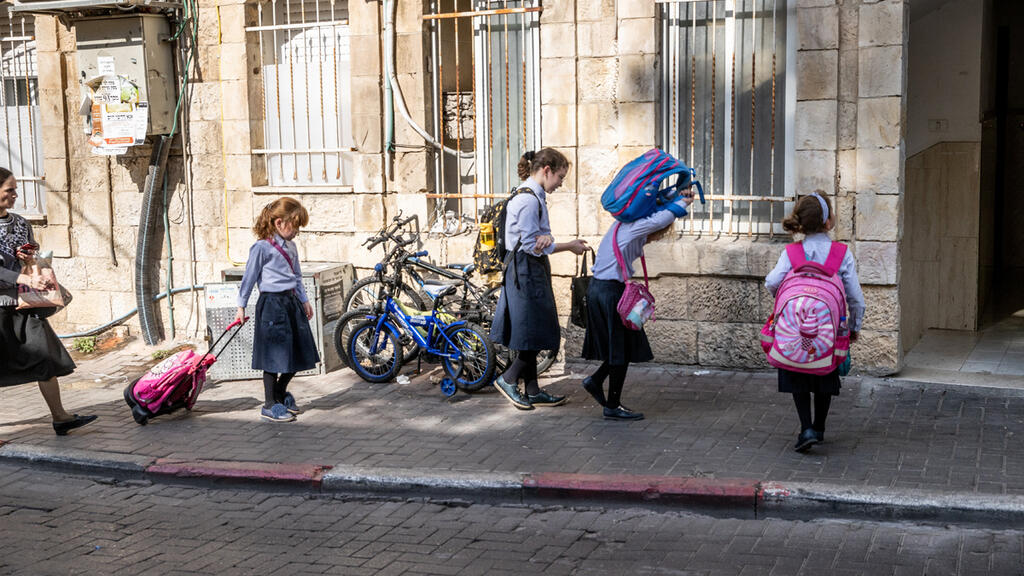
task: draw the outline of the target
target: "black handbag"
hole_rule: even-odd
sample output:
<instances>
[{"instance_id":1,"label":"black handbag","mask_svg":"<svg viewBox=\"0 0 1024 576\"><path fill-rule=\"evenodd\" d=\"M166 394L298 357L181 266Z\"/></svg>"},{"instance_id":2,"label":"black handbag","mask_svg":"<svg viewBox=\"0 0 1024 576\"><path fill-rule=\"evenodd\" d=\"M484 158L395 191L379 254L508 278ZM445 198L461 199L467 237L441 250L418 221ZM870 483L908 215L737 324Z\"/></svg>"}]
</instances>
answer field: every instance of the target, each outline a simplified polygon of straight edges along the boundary
<instances>
[{"instance_id":1,"label":"black handbag","mask_svg":"<svg viewBox=\"0 0 1024 576\"><path fill-rule=\"evenodd\" d=\"M589 276L587 255L589 252L584 252L581 266L579 276L573 278L571 282L571 308L570 319L573 324L582 328L586 328L587 320L587 293L591 277Z\"/></svg>"}]
</instances>

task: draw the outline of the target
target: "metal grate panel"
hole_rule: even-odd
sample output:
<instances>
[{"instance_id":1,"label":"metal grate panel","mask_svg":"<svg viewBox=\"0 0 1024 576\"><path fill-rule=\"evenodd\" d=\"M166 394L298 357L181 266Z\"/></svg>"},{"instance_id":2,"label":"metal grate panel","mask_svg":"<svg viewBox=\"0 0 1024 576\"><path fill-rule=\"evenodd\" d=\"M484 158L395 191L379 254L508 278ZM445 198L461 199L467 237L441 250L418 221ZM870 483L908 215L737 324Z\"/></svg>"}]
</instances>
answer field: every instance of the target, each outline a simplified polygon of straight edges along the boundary
<instances>
[{"instance_id":1,"label":"metal grate panel","mask_svg":"<svg viewBox=\"0 0 1024 576\"><path fill-rule=\"evenodd\" d=\"M343 309L343 297L355 280L354 268L349 264L327 263L305 264L303 284L313 306L314 314L310 322L313 335L321 362L313 369L298 373L298 376L326 374L344 365L332 346L333 328ZM254 324L251 320L224 350L218 354L218 360L209 371L209 378L216 380L237 380L262 378L262 372L251 368ZM220 283L207 283L205 291L207 328L214 338L234 320L239 281L228 281ZM246 316L254 317L259 291L254 289L246 309ZM243 269L227 269L222 274L226 280L233 280L241 277Z\"/></svg>"}]
</instances>

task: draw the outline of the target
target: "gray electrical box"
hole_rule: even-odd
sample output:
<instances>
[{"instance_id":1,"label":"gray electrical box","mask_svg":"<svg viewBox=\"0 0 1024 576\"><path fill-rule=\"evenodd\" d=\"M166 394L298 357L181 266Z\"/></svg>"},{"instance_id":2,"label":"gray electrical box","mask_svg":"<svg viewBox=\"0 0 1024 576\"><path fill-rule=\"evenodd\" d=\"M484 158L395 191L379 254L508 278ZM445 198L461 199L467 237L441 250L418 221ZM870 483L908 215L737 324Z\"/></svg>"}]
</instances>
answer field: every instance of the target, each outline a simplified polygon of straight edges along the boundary
<instances>
[{"instance_id":1,"label":"gray electrical box","mask_svg":"<svg viewBox=\"0 0 1024 576\"><path fill-rule=\"evenodd\" d=\"M113 70L118 75L125 76L138 86L140 99L149 103L149 126L146 134L166 134L170 132L173 122L176 90L172 47L169 21L165 16L151 14L74 19L79 73L82 83Z\"/></svg>"},{"instance_id":2,"label":"gray electrical box","mask_svg":"<svg viewBox=\"0 0 1024 576\"><path fill-rule=\"evenodd\" d=\"M315 312L310 324L321 362L313 369L298 374L311 375L328 373L344 365L333 344L334 328L344 309L344 297L355 281L355 269L351 264L329 263L303 263L303 284ZM206 319L208 328L214 340L234 320L237 309L237 294L244 268L228 268L221 273L225 282L205 284ZM208 372L210 378L216 380L237 380L262 378L262 372L251 369L254 322L250 321L239 332L232 342L218 354L218 359ZM245 314L254 320L256 303L259 295L258 289L253 289Z\"/></svg>"}]
</instances>

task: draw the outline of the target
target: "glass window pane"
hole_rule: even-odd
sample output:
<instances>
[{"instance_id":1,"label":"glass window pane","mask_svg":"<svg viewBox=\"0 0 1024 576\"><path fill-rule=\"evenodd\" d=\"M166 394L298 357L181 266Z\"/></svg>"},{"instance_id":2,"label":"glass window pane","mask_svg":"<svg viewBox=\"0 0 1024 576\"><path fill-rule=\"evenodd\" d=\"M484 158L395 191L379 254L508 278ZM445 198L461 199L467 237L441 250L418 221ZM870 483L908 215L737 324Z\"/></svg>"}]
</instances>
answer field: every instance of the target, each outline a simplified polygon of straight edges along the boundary
<instances>
[{"instance_id":1,"label":"glass window pane","mask_svg":"<svg viewBox=\"0 0 1024 576\"><path fill-rule=\"evenodd\" d=\"M34 16L10 13L10 5L4 5L0 11L0 102L4 111L0 116L0 164L12 171L19 180L19 198L14 211L29 214L45 214L42 182L43 158L38 99L37 56L34 34Z\"/></svg>"},{"instance_id":2,"label":"glass window pane","mask_svg":"<svg viewBox=\"0 0 1024 576\"><path fill-rule=\"evenodd\" d=\"M265 128L264 135L269 184L274 186L329 185L351 185L353 175L351 155L338 149L352 147L350 87L350 65L348 13L346 3L312 0L274 0L262 2L258 14L260 30Z\"/></svg>"}]
</instances>

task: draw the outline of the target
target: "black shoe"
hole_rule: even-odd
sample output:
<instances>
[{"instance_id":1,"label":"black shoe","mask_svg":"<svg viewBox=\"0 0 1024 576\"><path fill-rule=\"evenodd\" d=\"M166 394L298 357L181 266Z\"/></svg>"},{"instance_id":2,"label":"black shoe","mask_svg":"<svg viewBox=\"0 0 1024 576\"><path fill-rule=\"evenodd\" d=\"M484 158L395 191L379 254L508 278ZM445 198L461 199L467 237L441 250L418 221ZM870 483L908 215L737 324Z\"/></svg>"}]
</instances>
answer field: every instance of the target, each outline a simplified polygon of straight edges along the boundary
<instances>
[{"instance_id":1,"label":"black shoe","mask_svg":"<svg viewBox=\"0 0 1024 576\"><path fill-rule=\"evenodd\" d=\"M555 396L550 394L544 390L540 390L539 394L533 394L527 395L527 399L532 406L539 407L552 407L564 404L568 400L563 396Z\"/></svg>"},{"instance_id":2,"label":"black shoe","mask_svg":"<svg viewBox=\"0 0 1024 576\"><path fill-rule=\"evenodd\" d=\"M93 415L81 416L75 414L71 420L61 422L53 421L53 429L58 436L66 436L70 430L83 426L97 419L97 416Z\"/></svg>"},{"instance_id":3,"label":"black shoe","mask_svg":"<svg viewBox=\"0 0 1024 576\"><path fill-rule=\"evenodd\" d=\"M630 411L621 405L615 408L611 408L605 407L603 410L603 415L605 419L618 420L640 420L644 419L644 415L642 413Z\"/></svg>"},{"instance_id":4,"label":"black shoe","mask_svg":"<svg viewBox=\"0 0 1024 576\"><path fill-rule=\"evenodd\" d=\"M517 386L507 383L502 376L498 376L494 382L495 388L518 409L525 410L532 410L533 407L528 398L520 393Z\"/></svg>"},{"instance_id":5,"label":"black shoe","mask_svg":"<svg viewBox=\"0 0 1024 576\"><path fill-rule=\"evenodd\" d=\"M604 407L607 403L602 386L594 383L591 377L585 377L582 382L582 388L590 394L597 402L600 406Z\"/></svg>"},{"instance_id":6,"label":"black shoe","mask_svg":"<svg viewBox=\"0 0 1024 576\"><path fill-rule=\"evenodd\" d=\"M805 452L810 449L810 447L820 441L818 434L811 427L801 432L793 449L798 452Z\"/></svg>"},{"instance_id":7,"label":"black shoe","mask_svg":"<svg viewBox=\"0 0 1024 576\"><path fill-rule=\"evenodd\" d=\"M816 434L819 443L823 443L824 441L824 430L820 430L816 428L814 430Z\"/></svg>"}]
</instances>

